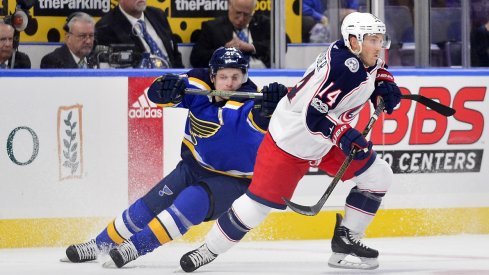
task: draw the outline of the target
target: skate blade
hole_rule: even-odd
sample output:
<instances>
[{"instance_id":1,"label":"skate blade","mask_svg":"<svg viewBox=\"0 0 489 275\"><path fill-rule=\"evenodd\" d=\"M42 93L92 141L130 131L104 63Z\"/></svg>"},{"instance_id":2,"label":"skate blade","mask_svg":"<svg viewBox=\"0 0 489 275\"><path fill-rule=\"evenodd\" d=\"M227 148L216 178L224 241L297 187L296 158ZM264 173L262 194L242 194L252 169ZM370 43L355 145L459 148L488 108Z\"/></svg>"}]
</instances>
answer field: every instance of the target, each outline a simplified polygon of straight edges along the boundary
<instances>
[{"instance_id":1,"label":"skate blade","mask_svg":"<svg viewBox=\"0 0 489 275\"><path fill-rule=\"evenodd\" d=\"M60 259L58 260L61 262L68 263L72 263L66 256Z\"/></svg>"},{"instance_id":2,"label":"skate blade","mask_svg":"<svg viewBox=\"0 0 489 275\"><path fill-rule=\"evenodd\" d=\"M358 257L351 255L339 253L333 253L328 262L328 266L334 268L365 270L371 270L375 269L379 267L378 258L370 258Z\"/></svg>"},{"instance_id":3,"label":"skate blade","mask_svg":"<svg viewBox=\"0 0 489 275\"><path fill-rule=\"evenodd\" d=\"M74 262L70 261L66 256L64 257L59 259L60 262L67 263L77 264L90 263L96 263L96 260L87 261L83 262Z\"/></svg>"},{"instance_id":4,"label":"skate blade","mask_svg":"<svg viewBox=\"0 0 489 275\"><path fill-rule=\"evenodd\" d=\"M172 272L174 273L187 273L180 267L178 268L177 269Z\"/></svg>"},{"instance_id":5,"label":"skate blade","mask_svg":"<svg viewBox=\"0 0 489 275\"><path fill-rule=\"evenodd\" d=\"M116 269L118 268L112 259L111 260L109 256L109 260L105 261L102 265L103 268L112 269Z\"/></svg>"}]
</instances>

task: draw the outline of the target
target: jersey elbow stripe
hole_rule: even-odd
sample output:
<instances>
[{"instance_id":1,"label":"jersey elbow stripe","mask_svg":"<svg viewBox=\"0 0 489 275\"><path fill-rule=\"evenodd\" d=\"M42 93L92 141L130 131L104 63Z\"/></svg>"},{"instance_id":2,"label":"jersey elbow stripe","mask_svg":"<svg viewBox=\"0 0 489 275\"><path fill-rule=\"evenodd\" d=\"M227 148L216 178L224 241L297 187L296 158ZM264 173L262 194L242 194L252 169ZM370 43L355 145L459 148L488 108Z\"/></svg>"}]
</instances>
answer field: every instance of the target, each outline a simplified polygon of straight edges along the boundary
<instances>
[{"instance_id":1,"label":"jersey elbow stripe","mask_svg":"<svg viewBox=\"0 0 489 275\"><path fill-rule=\"evenodd\" d=\"M169 234L164 226L160 221L158 218L153 218L148 225L148 226L161 244L163 244L171 241L172 240Z\"/></svg>"},{"instance_id":2,"label":"jersey elbow stripe","mask_svg":"<svg viewBox=\"0 0 489 275\"><path fill-rule=\"evenodd\" d=\"M248 120L251 126L260 132L260 133L265 134L266 132L266 130L261 128L262 127L259 127L257 123L254 120L252 112L251 111L248 115Z\"/></svg>"},{"instance_id":3,"label":"jersey elbow stripe","mask_svg":"<svg viewBox=\"0 0 489 275\"><path fill-rule=\"evenodd\" d=\"M165 108L163 107L173 107L176 105L173 103L167 103L165 104L157 104L157 106Z\"/></svg>"}]
</instances>

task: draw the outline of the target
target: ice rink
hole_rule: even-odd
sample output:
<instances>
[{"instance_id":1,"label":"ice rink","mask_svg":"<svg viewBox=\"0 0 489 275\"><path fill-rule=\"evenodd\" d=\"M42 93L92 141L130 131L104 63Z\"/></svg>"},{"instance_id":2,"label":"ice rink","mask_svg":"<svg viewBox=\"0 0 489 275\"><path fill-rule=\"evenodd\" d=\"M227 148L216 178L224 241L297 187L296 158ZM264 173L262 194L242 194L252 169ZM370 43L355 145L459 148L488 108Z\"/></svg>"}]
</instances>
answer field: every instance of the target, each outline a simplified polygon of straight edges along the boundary
<instances>
[{"instance_id":1,"label":"ice rink","mask_svg":"<svg viewBox=\"0 0 489 275\"><path fill-rule=\"evenodd\" d=\"M258 242L242 242L226 253L221 255L212 263L194 272L200 274L384 274L489 274L489 235L459 235L455 236L405 238L389 238L365 239L365 244L379 250L381 254L379 258L380 265L378 269L370 271L359 271L328 268L327 261L331 253L329 241L324 240L312 241L280 241ZM60 258L64 256L64 248L4 249L0 249L0 275L47 275L58 274L67 275L90 274L124 274L139 275L185 273L179 269L179 260L182 254L199 246L199 243L187 243L179 242L167 245L130 263L121 269L107 269L102 267L104 257L93 263L76 264L59 262Z\"/></svg>"}]
</instances>

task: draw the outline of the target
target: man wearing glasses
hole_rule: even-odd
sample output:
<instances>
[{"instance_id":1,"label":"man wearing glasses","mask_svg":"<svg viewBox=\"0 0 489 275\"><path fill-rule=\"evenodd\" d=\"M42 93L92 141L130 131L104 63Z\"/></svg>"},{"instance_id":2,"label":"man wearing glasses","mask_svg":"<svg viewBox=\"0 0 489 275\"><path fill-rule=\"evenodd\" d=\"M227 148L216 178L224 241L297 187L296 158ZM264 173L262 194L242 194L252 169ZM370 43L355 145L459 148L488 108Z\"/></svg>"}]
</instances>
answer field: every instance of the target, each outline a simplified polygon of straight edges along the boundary
<instances>
[{"instance_id":1,"label":"man wearing glasses","mask_svg":"<svg viewBox=\"0 0 489 275\"><path fill-rule=\"evenodd\" d=\"M4 22L4 20L0 19L0 69L6 69L13 68L20 69L22 68L26 69L30 69L31 65L30 58L24 53L19 52L15 50L15 59L13 62L14 50L14 29L11 25ZM12 68L12 63L15 65Z\"/></svg>"},{"instance_id":2,"label":"man wearing glasses","mask_svg":"<svg viewBox=\"0 0 489 275\"><path fill-rule=\"evenodd\" d=\"M63 28L66 32L65 39L65 44L43 57L41 61L40 68L56 68L65 69L78 68L82 69L89 68L93 68L95 64L90 64L87 58L91 52L94 44L95 21L91 16L83 12L75 12L68 17Z\"/></svg>"},{"instance_id":3,"label":"man wearing glasses","mask_svg":"<svg viewBox=\"0 0 489 275\"><path fill-rule=\"evenodd\" d=\"M270 67L270 18L259 14L254 14L256 4L256 0L229 0L228 5L228 14L203 23L201 31L196 42L193 47L190 58L190 62L194 68L200 68L207 67L211 56L214 51L221 46L228 47L234 47L238 49L248 57L251 68L261 68Z\"/></svg>"}]
</instances>

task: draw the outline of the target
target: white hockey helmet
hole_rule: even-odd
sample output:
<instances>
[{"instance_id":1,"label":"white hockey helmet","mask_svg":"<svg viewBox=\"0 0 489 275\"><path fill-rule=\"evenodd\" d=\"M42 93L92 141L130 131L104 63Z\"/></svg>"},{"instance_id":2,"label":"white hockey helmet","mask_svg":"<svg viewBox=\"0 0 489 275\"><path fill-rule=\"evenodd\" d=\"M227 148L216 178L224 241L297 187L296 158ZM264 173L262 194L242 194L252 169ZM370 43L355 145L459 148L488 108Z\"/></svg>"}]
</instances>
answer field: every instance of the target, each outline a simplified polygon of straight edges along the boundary
<instances>
[{"instance_id":1,"label":"white hockey helmet","mask_svg":"<svg viewBox=\"0 0 489 275\"><path fill-rule=\"evenodd\" d=\"M390 46L390 41L386 33L386 28L384 23L378 18L372 14L368 13L353 12L347 15L344 19L341 27L341 31L344 42L347 47L351 50L351 46L349 42L349 36L353 35L359 40L360 44L364 42L363 41L364 35L383 34L384 35L384 39L382 47L388 49Z\"/></svg>"}]
</instances>

